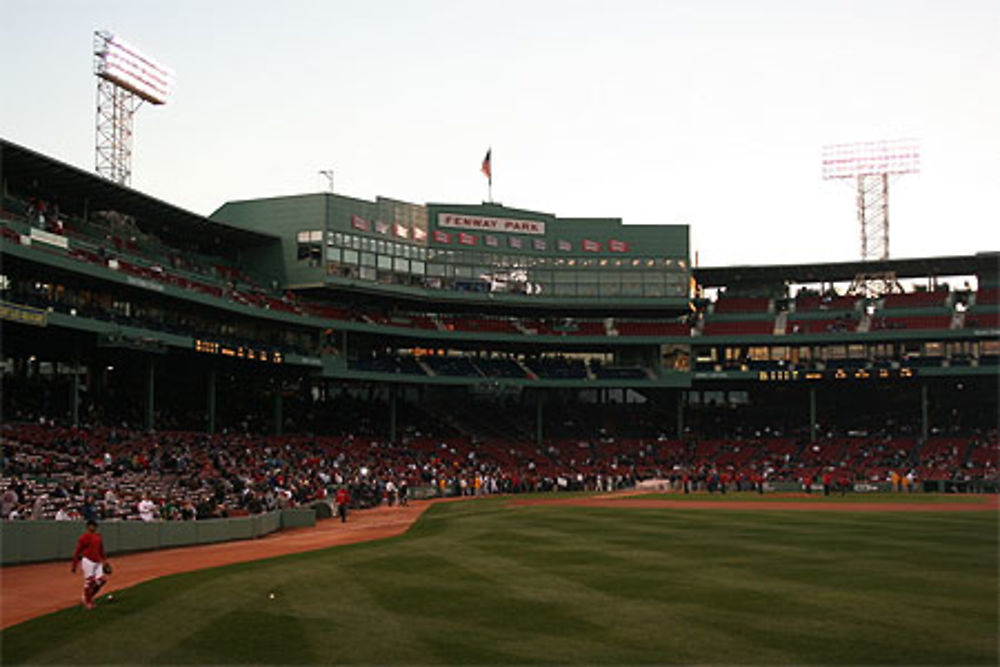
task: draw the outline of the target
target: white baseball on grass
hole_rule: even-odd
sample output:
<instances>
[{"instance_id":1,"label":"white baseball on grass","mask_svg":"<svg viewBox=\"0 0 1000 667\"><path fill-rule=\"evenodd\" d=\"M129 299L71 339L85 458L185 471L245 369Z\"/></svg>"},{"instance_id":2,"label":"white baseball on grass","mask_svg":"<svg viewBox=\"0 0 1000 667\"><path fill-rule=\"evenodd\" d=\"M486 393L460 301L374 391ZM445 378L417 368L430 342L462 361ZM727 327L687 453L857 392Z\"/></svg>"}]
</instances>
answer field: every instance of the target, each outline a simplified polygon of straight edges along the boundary
<instances>
[{"instance_id":1,"label":"white baseball on grass","mask_svg":"<svg viewBox=\"0 0 1000 667\"><path fill-rule=\"evenodd\" d=\"M269 599L273 599L275 598L275 594L274 593L270 593L269 595Z\"/></svg>"}]
</instances>

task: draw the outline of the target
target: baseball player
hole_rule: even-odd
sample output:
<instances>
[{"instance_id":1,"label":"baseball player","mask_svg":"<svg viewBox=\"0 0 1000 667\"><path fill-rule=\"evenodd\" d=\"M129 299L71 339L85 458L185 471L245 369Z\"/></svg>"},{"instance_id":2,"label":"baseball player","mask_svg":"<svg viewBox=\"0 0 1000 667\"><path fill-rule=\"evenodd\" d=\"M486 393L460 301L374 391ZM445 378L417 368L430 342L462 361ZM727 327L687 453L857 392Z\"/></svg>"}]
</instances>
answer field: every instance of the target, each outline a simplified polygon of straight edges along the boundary
<instances>
[{"instance_id":1,"label":"baseball player","mask_svg":"<svg viewBox=\"0 0 1000 667\"><path fill-rule=\"evenodd\" d=\"M347 519L348 506L350 502L350 495L346 487L341 487L336 493L335 500L338 514L340 517L343 524Z\"/></svg>"},{"instance_id":2,"label":"baseball player","mask_svg":"<svg viewBox=\"0 0 1000 667\"><path fill-rule=\"evenodd\" d=\"M107 561L103 545L102 536L97 531L97 521L89 520L86 524L86 530L79 538L71 566L71 572L76 572L77 564L81 564L84 580L82 603L88 609L94 609L94 598L106 582L105 571L110 572L110 565Z\"/></svg>"}]
</instances>

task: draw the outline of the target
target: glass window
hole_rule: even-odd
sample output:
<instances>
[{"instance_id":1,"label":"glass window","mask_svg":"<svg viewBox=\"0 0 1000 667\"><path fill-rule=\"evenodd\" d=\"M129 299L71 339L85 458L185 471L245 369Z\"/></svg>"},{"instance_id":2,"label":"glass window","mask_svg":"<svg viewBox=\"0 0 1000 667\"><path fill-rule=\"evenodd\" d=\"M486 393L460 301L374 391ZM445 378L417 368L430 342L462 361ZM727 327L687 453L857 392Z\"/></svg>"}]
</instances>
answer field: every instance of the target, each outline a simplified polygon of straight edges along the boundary
<instances>
[{"instance_id":1,"label":"glass window","mask_svg":"<svg viewBox=\"0 0 1000 667\"><path fill-rule=\"evenodd\" d=\"M392 256L382 254L377 256L377 268L381 270L389 271L392 267Z\"/></svg>"},{"instance_id":2,"label":"glass window","mask_svg":"<svg viewBox=\"0 0 1000 667\"><path fill-rule=\"evenodd\" d=\"M644 285L643 292L644 296L649 297L661 297L665 296L665 291L662 285L652 284L648 283Z\"/></svg>"},{"instance_id":3,"label":"glass window","mask_svg":"<svg viewBox=\"0 0 1000 667\"><path fill-rule=\"evenodd\" d=\"M395 257L393 263L393 270L400 273L409 273L409 260L399 257Z\"/></svg>"},{"instance_id":4,"label":"glass window","mask_svg":"<svg viewBox=\"0 0 1000 667\"><path fill-rule=\"evenodd\" d=\"M374 253L368 252L363 252L361 255L361 266L367 266L372 267L376 266L376 257Z\"/></svg>"},{"instance_id":5,"label":"glass window","mask_svg":"<svg viewBox=\"0 0 1000 667\"><path fill-rule=\"evenodd\" d=\"M343 252L343 260L342 260L344 264L357 265L359 260L358 251L345 249Z\"/></svg>"},{"instance_id":6,"label":"glass window","mask_svg":"<svg viewBox=\"0 0 1000 667\"><path fill-rule=\"evenodd\" d=\"M575 284L576 280L573 271L558 270L553 272L554 282L562 284Z\"/></svg>"},{"instance_id":7,"label":"glass window","mask_svg":"<svg viewBox=\"0 0 1000 667\"><path fill-rule=\"evenodd\" d=\"M924 357L938 357L943 356L944 349L941 342L926 342L924 345Z\"/></svg>"},{"instance_id":8,"label":"glass window","mask_svg":"<svg viewBox=\"0 0 1000 667\"><path fill-rule=\"evenodd\" d=\"M621 285L617 281L609 283L603 282L600 283L600 296L619 296L621 293Z\"/></svg>"},{"instance_id":9,"label":"glass window","mask_svg":"<svg viewBox=\"0 0 1000 667\"><path fill-rule=\"evenodd\" d=\"M361 279L371 281L375 281L377 276L376 268L362 266L359 271L359 275Z\"/></svg>"},{"instance_id":10,"label":"glass window","mask_svg":"<svg viewBox=\"0 0 1000 667\"><path fill-rule=\"evenodd\" d=\"M433 263L429 263L426 268L428 276L439 277L443 277L445 274L445 268L443 264Z\"/></svg>"},{"instance_id":11,"label":"glass window","mask_svg":"<svg viewBox=\"0 0 1000 667\"><path fill-rule=\"evenodd\" d=\"M386 242L383 240L377 240L377 253L381 255L387 253L386 246Z\"/></svg>"},{"instance_id":12,"label":"glass window","mask_svg":"<svg viewBox=\"0 0 1000 667\"><path fill-rule=\"evenodd\" d=\"M328 247L326 250L326 257L327 261L331 261L338 262L341 260L341 252L340 248Z\"/></svg>"},{"instance_id":13,"label":"glass window","mask_svg":"<svg viewBox=\"0 0 1000 667\"><path fill-rule=\"evenodd\" d=\"M643 292L643 286L641 280L639 280L637 276L631 275L627 275L627 278L622 282L621 289L621 294L624 296L642 296Z\"/></svg>"},{"instance_id":14,"label":"glass window","mask_svg":"<svg viewBox=\"0 0 1000 667\"><path fill-rule=\"evenodd\" d=\"M410 263L411 269L411 273L415 275L423 275L425 271L425 265L423 261L417 260L412 260Z\"/></svg>"}]
</instances>

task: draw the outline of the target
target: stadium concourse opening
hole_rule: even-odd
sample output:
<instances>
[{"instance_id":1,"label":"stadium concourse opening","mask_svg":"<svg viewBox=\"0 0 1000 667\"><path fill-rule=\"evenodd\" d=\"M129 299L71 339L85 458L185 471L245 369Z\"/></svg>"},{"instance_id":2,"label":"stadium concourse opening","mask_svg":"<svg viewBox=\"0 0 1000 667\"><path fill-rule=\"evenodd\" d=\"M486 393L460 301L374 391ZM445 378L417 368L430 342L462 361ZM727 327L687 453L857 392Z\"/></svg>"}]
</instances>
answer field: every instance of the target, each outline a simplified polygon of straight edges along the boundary
<instances>
[{"instance_id":1,"label":"stadium concourse opening","mask_svg":"<svg viewBox=\"0 0 1000 667\"><path fill-rule=\"evenodd\" d=\"M351 484L357 504L377 503L405 484L412 493L439 494L622 488L653 477L705 488L809 488L829 478L857 490L905 483L909 490L996 491L1000 310L997 254L808 265L691 268L687 226L625 225L616 218L569 218L497 205L415 204L384 198L368 201L326 193L227 203L210 217L202 217L9 142L0 142L0 218L3 415L2 518L138 517L138 501L149 495L163 518L213 517L311 503ZM856 274L873 271L897 276L898 290L875 298L848 290Z\"/></svg>"}]
</instances>

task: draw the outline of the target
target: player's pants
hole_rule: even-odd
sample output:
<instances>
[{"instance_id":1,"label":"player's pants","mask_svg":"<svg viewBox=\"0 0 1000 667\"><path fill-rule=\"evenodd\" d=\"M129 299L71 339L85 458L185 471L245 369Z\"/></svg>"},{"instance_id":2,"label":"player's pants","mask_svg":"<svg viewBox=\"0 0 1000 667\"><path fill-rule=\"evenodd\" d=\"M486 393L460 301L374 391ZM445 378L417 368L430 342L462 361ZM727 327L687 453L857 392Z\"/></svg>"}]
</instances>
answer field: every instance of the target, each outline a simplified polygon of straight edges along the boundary
<instances>
[{"instance_id":1,"label":"player's pants","mask_svg":"<svg viewBox=\"0 0 1000 667\"><path fill-rule=\"evenodd\" d=\"M80 562L84 578L83 601L85 605L92 606L94 598L98 592L106 583L102 564L99 562L95 562L83 557Z\"/></svg>"}]
</instances>

